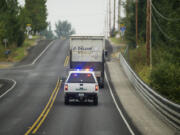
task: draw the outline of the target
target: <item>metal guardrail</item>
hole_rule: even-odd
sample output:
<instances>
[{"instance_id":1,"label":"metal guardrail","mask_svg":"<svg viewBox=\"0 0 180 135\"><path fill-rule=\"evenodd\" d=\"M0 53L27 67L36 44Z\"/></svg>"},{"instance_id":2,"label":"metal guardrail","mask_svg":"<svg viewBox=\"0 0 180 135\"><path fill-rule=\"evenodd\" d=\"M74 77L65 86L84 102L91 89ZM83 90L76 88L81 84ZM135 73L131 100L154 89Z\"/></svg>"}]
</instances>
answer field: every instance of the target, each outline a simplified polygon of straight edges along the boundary
<instances>
[{"instance_id":1,"label":"metal guardrail","mask_svg":"<svg viewBox=\"0 0 180 135\"><path fill-rule=\"evenodd\" d=\"M153 106L167 121L169 123L179 130L180 130L180 105L174 103L168 100L157 93L142 81L131 68L126 61L122 55L121 53L120 56L120 62L128 78L132 84L141 96Z\"/></svg>"}]
</instances>

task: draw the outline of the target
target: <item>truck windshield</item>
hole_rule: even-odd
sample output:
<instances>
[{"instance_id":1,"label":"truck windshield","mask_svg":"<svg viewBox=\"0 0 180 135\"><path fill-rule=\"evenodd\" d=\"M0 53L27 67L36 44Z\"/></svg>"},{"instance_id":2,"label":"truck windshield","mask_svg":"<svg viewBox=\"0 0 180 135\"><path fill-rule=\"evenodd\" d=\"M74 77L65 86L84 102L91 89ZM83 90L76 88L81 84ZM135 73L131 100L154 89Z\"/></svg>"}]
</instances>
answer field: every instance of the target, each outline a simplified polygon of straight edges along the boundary
<instances>
[{"instance_id":1,"label":"truck windshield","mask_svg":"<svg viewBox=\"0 0 180 135\"><path fill-rule=\"evenodd\" d=\"M90 73L72 73L69 78L67 82L70 83L95 83L95 80L92 74Z\"/></svg>"}]
</instances>

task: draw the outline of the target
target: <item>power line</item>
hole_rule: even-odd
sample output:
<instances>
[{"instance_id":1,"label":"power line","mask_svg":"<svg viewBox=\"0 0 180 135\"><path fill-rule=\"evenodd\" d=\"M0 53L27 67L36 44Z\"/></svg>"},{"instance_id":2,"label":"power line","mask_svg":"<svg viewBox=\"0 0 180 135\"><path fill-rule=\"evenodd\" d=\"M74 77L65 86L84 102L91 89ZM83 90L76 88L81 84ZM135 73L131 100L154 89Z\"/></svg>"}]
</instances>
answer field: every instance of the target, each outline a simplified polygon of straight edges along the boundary
<instances>
[{"instance_id":1,"label":"power line","mask_svg":"<svg viewBox=\"0 0 180 135\"><path fill-rule=\"evenodd\" d=\"M177 40L172 38L165 33L157 21L152 12L152 16L155 23L162 34L168 39L172 41L179 42L180 42L180 40Z\"/></svg>"},{"instance_id":2,"label":"power line","mask_svg":"<svg viewBox=\"0 0 180 135\"><path fill-rule=\"evenodd\" d=\"M151 6L152 6L154 10L159 16L168 21L180 21L180 18L177 19L173 18L169 18L161 14L157 9L151 1Z\"/></svg>"}]
</instances>

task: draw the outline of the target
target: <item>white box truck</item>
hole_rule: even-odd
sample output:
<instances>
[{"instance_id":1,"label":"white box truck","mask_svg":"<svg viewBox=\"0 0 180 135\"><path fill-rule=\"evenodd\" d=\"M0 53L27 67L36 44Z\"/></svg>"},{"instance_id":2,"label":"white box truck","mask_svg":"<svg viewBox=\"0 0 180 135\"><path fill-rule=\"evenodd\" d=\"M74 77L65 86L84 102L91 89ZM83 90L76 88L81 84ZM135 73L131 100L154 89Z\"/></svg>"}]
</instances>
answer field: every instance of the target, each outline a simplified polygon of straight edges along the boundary
<instances>
[{"instance_id":1,"label":"white box truck","mask_svg":"<svg viewBox=\"0 0 180 135\"><path fill-rule=\"evenodd\" d=\"M94 72L100 87L104 87L104 64L105 60L104 58L105 44L105 40L104 36L71 36L70 39L70 68L71 70L76 69L83 70L81 69L93 71Z\"/></svg>"}]
</instances>

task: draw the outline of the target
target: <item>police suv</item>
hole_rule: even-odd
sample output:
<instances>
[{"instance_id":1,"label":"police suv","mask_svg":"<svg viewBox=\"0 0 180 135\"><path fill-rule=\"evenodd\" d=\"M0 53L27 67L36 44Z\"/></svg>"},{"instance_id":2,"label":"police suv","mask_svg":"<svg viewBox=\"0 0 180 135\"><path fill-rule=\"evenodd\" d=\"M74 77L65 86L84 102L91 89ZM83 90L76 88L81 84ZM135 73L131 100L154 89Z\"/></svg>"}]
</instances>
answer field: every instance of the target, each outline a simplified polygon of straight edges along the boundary
<instances>
[{"instance_id":1,"label":"police suv","mask_svg":"<svg viewBox=\"0 0 180 135\"><path fill-rule=\"evenodd\" d=\"M94 105L97 105L98 103L98 94L99 88L98 83L95 76L94 72L90 71L70 71L66 81L65 80L64 89L64 95L65 93L64 102L67 106L69 104L70 100L74 99L79 101L82 102L86 100L88 101L89 99L92 100L93 100Z\"/></svg>"}]
</instances>

